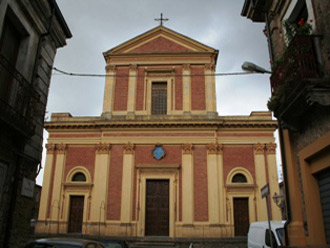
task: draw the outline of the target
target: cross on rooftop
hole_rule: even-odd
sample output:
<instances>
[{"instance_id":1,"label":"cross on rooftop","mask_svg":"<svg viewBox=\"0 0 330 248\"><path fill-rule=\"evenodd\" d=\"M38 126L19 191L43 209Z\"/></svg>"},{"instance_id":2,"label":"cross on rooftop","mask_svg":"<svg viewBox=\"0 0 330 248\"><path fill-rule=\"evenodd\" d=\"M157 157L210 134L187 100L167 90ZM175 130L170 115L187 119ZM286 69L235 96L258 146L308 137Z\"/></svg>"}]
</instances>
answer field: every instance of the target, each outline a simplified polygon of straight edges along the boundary
<instances>
[{"instance_id":1,"label":"cross on rooftop","mask_svg":"<svg viewBox=\"0 0 330 248\"><path fill-rule=\"evenodd\" d=\"M167 21L170 19L166 18L163 18L163 13L161 13L160 18L154 19L155 21L159 21L161 26L163 26L163 21Z\"/></svg>"}]
</instances>

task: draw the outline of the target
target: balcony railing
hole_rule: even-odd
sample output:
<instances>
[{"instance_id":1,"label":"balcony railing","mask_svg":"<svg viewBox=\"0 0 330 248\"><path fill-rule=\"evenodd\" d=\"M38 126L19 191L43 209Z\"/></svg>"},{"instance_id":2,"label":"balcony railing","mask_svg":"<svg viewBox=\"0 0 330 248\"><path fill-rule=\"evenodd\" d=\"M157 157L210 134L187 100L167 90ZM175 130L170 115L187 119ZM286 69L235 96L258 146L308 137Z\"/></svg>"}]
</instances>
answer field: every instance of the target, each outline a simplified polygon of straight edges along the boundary
<instances>
[{"instance_id":1,"label":"balcony railing","mask_svg":"<svg viewBox=\"0 0 330 248\"><path fill-rule=\"evenodd\" d=\"M36 90L32 86L8 61L4 56L0 54L0 119L19 131L24 135L28 136L32 135L36 124L36 117L39 115L37 110L40 105L40 96Z\"/></svg>"},{"instance_id":2,"label":"balcony railing","mask_svg":"<svg viewBox=\"0 0 330 248\"><path fill-rule=\"evenodd\" d=\"M303 79L316 78L320 76L317 63L313 40L313 36L296 36L288 47L287 51L284 55L282 60L277 65L270 78L272 95L277 94L280 87L285 93L288 96L294 93L304 83Z\"/></svg>"}]
</instances>

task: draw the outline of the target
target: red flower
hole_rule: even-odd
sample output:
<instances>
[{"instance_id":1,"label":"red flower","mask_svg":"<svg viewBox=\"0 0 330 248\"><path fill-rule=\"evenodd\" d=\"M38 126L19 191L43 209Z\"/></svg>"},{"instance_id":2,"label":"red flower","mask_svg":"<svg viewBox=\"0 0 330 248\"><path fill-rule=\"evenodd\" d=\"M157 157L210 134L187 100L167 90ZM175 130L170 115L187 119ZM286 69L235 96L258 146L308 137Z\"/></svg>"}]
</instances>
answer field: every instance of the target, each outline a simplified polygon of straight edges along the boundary
<instances>
[{"instance_id":1,"label":"red flower","mask_svg":"<svg viewBox=\"0 0 330 248\"><path fill-rule=\"evenodd\" d=\"M299 26L301 26L306 23L302 17L298 23Z\"/></svg>"},{"instance_id":2,"label":"red flower","mask_svg":"<svg viewBox=\"0 0 330 248\"><path fill-rule=\"evenodd\" d=\"M313 19L310 19L311 24L313 21Z\"/></svg>"},{"instance_id":3,"label":"red flower","mask_svg":"<svg viewBox=\"0 0 330 248\"><path fill-rule=\"evenodd\" d=\"M273 65L273 61L270 61L270 64Z\"/></svg>"}]
</instances>

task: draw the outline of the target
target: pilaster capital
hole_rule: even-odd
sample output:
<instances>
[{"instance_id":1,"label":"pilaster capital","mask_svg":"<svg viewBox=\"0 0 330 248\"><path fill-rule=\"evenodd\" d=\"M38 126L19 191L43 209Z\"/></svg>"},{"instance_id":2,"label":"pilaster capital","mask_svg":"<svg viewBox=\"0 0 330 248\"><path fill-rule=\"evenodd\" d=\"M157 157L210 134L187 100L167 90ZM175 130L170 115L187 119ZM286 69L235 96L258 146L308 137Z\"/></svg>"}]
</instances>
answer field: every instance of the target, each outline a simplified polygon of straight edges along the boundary
<instances>
[{"instance_id":1,"label":"pilaster capital","mask_svg":"<svg viewBox=\"0 0 330 248\"><path fill-rule=\"evenodd\" d=\"M264 154L265 148L265 144L257 143L258 144L254 144L253 147L254 150L256 154Z\"/></svg>"},{"instance_id":2,"label":"pilaster capital","mask_svg":"<svg viewBox=\"0 0 330 248\"><path fill-rule=\"evenodd\" d=\"M223 146L224 145L215 143L211 143L207 145L207 150L209 154L218 154L222 153L223 147Z\"/></svg>"},{"instance_id":3,"label":"pilaster capital","mask_svg":"<svg viewBox=\"0 0 330 248\"><path fill-rule=\"evenodd\" d=\"M100 143L96 145L95 149L97 154L107 154L109 151L111 147L111 145L107 143L104 143L100 142Z\"/></svg>"},{"instance_id":4,"label":"pilaster capital","mask_svg":"<svg viewBox=\"0 0 330 248\"><path fill-rule=\"evenodd\" d=\"M183 64L183 70L190 70L190 64Z\"/></svg>"},{"instance_id":5,"label":"pilaster capital","mask_svg":"<svg viewBox=\"0 0 330 248\"><path fill-rule=\"evenodd\" d=\"M125 145L124 146L124 153L127 154L133 154L134 152L135 147L134 144L133 144L129 142Z\"/></svg>"},{"instance_id":6,"label":"pilaster capital","mask_svg":"<svg viewBox=\"0 0 330 248\"><path fill-rule=\"evenodd\" d=\"M106 68L106 72L115 72L116 66L114 65L106 65L105 70Z\"/></svg>"},{"instance_id":7,"label":"pilaster capital","mask_svg":"<svg viewBox=\"0 0 330 248\"><path fill-rule=\"evenodd\" d=\"M182 147L183 154L192 154L193 150L193 145L190 143L185 143L187 144L183 144Z\"/></svg>"},{"instance_id":8,"label":"pilaster capital","mask_svg":"<svg viewBox=\"0 0 330 248\"><path fill-rule=\"evenodd\" d=\"M129 68L131 71L136 71L138 67L137 68L137 64L131 64L130 63Z\"/></svg>"},{"instance_id":9,"label":"pilaster capital","mask_svg":"<svg viewBox=\"0 0 330 248\"><path fill-rule=\"evenodd\" d=\"M205 64L205 69L208 70L214 71L215 69L215 65L212 63L208 64Z\"/></svg>"},{"instance_id":10,"label":"pilaster capital","mask_svg":"<svg viewBox=\"0 0 330 248\"><path fill-rule=\"evenodd\" d=\"M276 152L276 147L277 147L275 143L269 143L267 144L266 145L266 152L269 154L275 154Z\"/></svg>"},{"instance_id":11,"label":"pilaster capital","mask_svg":"<svg viewBox=\"0 0 330 248\"><path fill-rule=\"evenodd\" d=\"M67 145L62 143L61 144L57 144L56 146L57 154L64 154L67 148Z\"/></svg>"},{"instance_id":12,"label":"pilaster capital","mask_svg":"<svg viewBox=\"0 0 330 248\"><path fill-rule=\"evenodd\" d=\"M56 148L55 144L49 143L45 145L45 146L47 150L47 154L51 154L55 152Z\"/></svg>"}]
</instances>

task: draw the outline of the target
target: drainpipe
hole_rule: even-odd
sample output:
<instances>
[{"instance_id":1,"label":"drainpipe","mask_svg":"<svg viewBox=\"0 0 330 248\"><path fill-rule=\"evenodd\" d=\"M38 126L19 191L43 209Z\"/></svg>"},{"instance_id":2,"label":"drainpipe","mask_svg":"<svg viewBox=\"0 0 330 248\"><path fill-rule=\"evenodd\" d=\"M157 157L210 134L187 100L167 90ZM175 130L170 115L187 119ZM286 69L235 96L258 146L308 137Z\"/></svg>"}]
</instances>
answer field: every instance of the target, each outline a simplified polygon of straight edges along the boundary
<instances>
[{"instance_id":1,"label":"drainpipe","mask_svg":"<svg viewBox=\"0 0 330 248\"><path fill-rule=\"evenodd\" d=\"M286 157L284 143L283 130L282 125L282 121L280 117L278 118L279 132L279 136L281 155L282 165L283 171L283 175L285 192L285 196L287 215L287 222L286 220L284 227L285 235L285 245L287 246L289 245L288 232L288 226L291 221L291 209L289 197L289 192L288 183L287 170Z\"/></svg>"}]
</instances>

